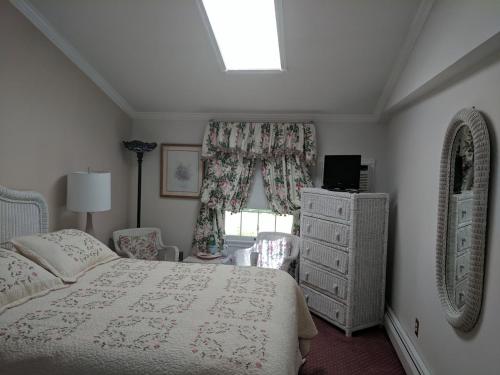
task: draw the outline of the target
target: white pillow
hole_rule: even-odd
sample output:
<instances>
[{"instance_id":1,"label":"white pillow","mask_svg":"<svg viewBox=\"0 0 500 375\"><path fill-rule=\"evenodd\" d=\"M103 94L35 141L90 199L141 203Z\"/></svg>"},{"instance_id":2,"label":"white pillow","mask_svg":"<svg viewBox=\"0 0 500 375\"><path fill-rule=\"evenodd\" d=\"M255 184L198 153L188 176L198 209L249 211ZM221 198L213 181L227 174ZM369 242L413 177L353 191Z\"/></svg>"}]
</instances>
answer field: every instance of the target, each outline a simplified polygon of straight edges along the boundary
<instances>
[{"instance_id":1,"label":"white pillow","mask_svg":"<svg viewBox=\"0 0 500 375\"><path fill-rule=\"evenodd\" d=\"M11 240L19 252L45 268L66 282L74 282L89 269L114 259L119 258L119 256L95 238L81 231L73 229L66 229L55 232L21 237Z\"/></svg>"},{"instance_id":2,"label":"white pillow","mask_svg":"<svg viewBox=\"0 0 500 375\"><path fill-rule=\"evenodd\" d=\"M0 313L6 309L22 303L32 298L46 294L52 290L61 288L65 286L60 279L23 256L10 250L0 248Z\"/></svg>"}]
</instances>

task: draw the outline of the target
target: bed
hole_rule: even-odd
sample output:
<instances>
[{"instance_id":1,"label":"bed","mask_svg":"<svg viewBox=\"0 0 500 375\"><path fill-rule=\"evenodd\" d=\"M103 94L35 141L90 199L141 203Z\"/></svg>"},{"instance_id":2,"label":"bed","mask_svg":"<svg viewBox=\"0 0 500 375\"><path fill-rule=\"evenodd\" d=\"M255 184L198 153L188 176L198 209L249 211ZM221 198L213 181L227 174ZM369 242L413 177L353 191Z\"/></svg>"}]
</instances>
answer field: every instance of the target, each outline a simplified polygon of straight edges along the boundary
<instances>
[{"instance_id":1,"label":"bed","mask_svg":"<svg viewBox=\"0 0 500 375\"><path fill-rule=\"evenodd\" d=\"M297 374L303 359L309 350L309 342L317 333L301 292L293 278L283 271L258 268L208 264L195 264L149 261L119 258L94 267L84 274L75 282L6 310L0 314L0 370L2 374L253 374ZM7 247L9 239L18 236L47 231L47 205L39 194L31 192L18 192L0 187L0 246Z\"/></svg>"}]
</instances>

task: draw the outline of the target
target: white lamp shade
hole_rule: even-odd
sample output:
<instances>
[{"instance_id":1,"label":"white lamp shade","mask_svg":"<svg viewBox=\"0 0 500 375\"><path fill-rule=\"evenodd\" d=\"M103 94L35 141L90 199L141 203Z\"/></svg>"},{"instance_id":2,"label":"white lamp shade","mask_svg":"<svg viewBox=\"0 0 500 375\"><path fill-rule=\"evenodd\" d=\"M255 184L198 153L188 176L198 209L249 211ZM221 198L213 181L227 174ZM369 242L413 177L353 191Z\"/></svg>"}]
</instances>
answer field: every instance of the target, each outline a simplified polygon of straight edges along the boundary
<instances>
[{"instance_id":1,"label":"white lamp shade","mask_svg":"<svg viewBox=\"0 0 500 375\"><path fill-rule=\"evenodd\" d=\"M68 175L67 192L67 208L72 211L79 212L97 212L111 210L111 172L75 172Z\"/></svg>"}]
</instances>

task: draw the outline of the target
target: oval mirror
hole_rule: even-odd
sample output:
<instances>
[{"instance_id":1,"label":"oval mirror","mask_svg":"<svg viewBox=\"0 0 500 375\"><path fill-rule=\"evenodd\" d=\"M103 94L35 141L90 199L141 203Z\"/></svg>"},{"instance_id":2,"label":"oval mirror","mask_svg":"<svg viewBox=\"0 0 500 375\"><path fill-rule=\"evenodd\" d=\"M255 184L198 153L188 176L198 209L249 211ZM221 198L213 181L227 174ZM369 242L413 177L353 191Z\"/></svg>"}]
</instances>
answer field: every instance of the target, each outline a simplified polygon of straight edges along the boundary
<instances>
[{"instance_id":1,"label":"oval mirror","mask_svg":"<svg viewBox=\"0 0 500 375\"><path fill-rule=\"evenodd\" d=\"M487 207L490 161L490 143L486 124L480 113L474 109L463 109L454 116L447 130L443 147L441 161L437 240L437 284L440 297L448 322L453 326L463 331L468 331L474 327L480 313L482 297L485 241L487 218Z\"/></svg>"}]
</instances>

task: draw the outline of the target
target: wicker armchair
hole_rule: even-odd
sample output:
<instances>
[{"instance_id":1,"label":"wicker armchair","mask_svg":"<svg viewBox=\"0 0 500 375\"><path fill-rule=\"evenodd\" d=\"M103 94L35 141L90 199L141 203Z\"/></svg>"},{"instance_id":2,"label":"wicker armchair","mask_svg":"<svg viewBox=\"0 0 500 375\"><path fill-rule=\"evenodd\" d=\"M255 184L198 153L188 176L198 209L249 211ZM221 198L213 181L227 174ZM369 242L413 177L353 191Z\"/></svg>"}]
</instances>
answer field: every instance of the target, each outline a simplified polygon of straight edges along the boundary
<instances>
[{"instance_id":1,"label":"wicker armchair","mask_svg":"<svg viewBox=\"0 0 500 375\"><path fill-rule=\"evenodd\" d=\"M120 236L128 236L132 237L141 236L146 236L152 233L156 233L155 240L155 248L158 252L158 260L166 261L170 261L179 262L179 250L177 246L167 246L163 244L162 239L161 233L160 229L156 228L131 228L127 229L120 230L113 232L113 240L116 252L121 256L126 257L132 258L136 258L131 254L120 247Z\"/></svg>"}]
</instances>

